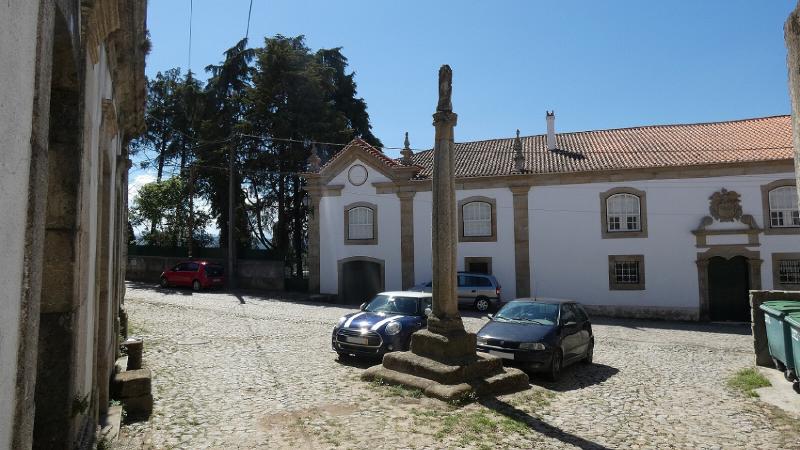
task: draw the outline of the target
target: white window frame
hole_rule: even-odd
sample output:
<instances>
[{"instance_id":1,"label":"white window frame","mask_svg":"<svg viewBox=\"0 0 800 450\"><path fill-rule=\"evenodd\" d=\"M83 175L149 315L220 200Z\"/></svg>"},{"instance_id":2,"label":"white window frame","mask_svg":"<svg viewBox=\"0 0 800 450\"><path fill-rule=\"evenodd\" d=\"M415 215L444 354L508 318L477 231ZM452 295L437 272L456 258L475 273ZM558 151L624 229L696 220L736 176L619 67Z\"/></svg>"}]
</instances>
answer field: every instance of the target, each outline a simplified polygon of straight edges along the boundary
<instances>
[{"instance_id":1,"label":"white window frame","mask_svg":"<svg viewBox=\"0 0 800 450\"><path fill-rule=\"evenodd\" d=\"M611 233L622 232L638 232L642 230L641 211L641 199L637 195L625 192L609 195L606 200L606 220L607 232ZM621 203L621 208L615 211L611 206L618 201ZM629 209L633 200L635 200L635 208ZM630 227L633 221L634 226ZM615 229L612 225L616 225Z\"/></svg>"},{"instance_id":2,"label":"white window frame","mask_svg":"<svg viewBox=\"0 0 800 450\"><path fill-rule=\"evenodd\" d=\"M377 245L378 241L378 210L377 205L364 202L358 202L345 206L343 211L344 221L344 243L347 245ZM366 215L360 218L353 215L366 210ZM370 232L370 237L365 236L367 228ZM358 233L353 233L354 230L359 230L364 234ZM366 219L355 223L354 219Z\"/></svg>"},{"instance_id":3,"label":"white window frame","mask_svg":"<svg viewBox=\"0 0 800 450\"><path fill-rule=\"evenodd\" d=\"M463 221L463 235L466 237L487 237L492 235L492 204L482 201L473 201L462 205ZM468 218L468 216L479 216L476 218Z\"/></svg>"},{"instance_id":4,"label":"white window frame","mask_svg":"<svg viewBox=\"0 0 800 450\"><path fill-rule=\"evenodd\" d=\"M770 190L768 194L769 222L768 226L772 228L795 228L800 227L800 210L797 203L797 192L795 186L781 186ZM772 206L780 201L786 204L779 206Z\"/></svg>"}]
</instances>

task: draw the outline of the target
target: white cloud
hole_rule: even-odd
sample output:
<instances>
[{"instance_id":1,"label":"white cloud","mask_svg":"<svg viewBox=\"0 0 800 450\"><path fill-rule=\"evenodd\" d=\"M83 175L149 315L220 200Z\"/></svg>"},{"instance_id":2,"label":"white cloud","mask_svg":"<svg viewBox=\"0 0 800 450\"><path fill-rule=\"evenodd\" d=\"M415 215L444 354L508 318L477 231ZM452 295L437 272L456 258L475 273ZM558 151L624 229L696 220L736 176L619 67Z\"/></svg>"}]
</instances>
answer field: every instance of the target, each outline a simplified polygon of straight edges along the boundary
<instances>
[{"instance_id":1,"label":"white cloud","mask_svg":"<svg viewBox=\"0 0 800 450\"><path fill-rule=\"evenodd\" d=\"M135 176L133 180L129 182L128 189L128 193L129 203L132 204L134 199L138 193L139 189L144 185L155 181L156 177L149 173L146 173Z\"/></svg>"}]
</instances>

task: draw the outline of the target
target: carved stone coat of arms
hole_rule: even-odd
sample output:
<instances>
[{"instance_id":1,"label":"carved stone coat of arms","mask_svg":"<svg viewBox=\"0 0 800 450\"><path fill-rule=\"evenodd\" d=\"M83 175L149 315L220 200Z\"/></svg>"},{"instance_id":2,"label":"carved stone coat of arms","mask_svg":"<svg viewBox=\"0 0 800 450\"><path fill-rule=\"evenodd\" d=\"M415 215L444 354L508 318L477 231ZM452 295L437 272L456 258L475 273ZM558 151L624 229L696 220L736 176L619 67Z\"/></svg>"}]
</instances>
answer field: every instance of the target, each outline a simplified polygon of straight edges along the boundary
<instances>
[{"instance_id":1,"label":"carved stone coat of arms","mask_svg":"<svg viewBox=\"0 0 800 450\"><path fill-rule=\"evenodd\" d=\"M741 195L734 191L729 191L723 188L719 192L715 192L710 198L710 213L713 218L722 222L730 222L741 219L743 213L740 199Z\"/></svg>"}]
</instances>

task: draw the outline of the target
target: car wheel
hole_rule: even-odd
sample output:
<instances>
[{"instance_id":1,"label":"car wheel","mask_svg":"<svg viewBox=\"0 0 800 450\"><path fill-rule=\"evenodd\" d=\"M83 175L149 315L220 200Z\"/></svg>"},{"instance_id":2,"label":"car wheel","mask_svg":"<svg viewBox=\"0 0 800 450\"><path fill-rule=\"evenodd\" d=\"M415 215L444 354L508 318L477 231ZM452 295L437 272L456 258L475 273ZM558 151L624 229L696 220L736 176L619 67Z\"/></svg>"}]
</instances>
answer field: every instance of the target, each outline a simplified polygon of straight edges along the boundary
<instances>
[{"instance_id":1,"label":"car wheel","mask_svg":"<svg viewBox=\"0 0 800 450\"><path fill-rule=\"evenodd\" d=\"M169 283L166 277L161 277L160 282L160 286L164 288L165 288L169 287Z\"/></svg>"},{"instance_id":2,"label":"car wheel","mask_svg":"<svg viewBox=\"0 0 800 450\"><path fill-rule=\"evenodd\" d=\"M586 351L583 361L586 364L592 364L593 362L593 357L594 341L590 341L590 342Z\"/></svg>"},{"instance_id":3,"label":"car wheel","mask_svg":"<svg viewBox=\"0 0 800 450\"><path fill-rule=\"evenodd\" d=\"M547 374L548 379L552 381L557 381L560 377L563 366L563 356L560 349L554 352L549 370Z\"/></svg>"},{"instance_id":4,"label":"car wheel","mask_svg":"<svg viewBox=\"0 0 800 450\"><path fill-rule=\"evenodd\" d=\"M488 311L491 305L488 299L484 298L479 298L475 301L474 305L475 309L480 312L484 312Z\"/></svg>"},{"instance_id":5,"label":"car wheel","mask_svg":"<svg viewBox=\"0 0 800 450\"><path fill-rule=\"evenodd\" d=\"M192 284L192 289L195 291L200 291L202 286L199 280L194 280Z\"/></svg>"}]
</instances>

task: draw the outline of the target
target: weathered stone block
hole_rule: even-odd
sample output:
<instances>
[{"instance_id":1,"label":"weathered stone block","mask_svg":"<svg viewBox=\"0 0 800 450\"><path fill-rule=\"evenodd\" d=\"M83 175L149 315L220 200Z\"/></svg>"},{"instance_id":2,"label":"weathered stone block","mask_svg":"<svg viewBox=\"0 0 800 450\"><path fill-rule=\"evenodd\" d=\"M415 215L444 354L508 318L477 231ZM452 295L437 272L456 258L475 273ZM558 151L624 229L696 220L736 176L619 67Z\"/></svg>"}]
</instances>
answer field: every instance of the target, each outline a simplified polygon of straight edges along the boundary
<instances>
[{"instance_id":1,"label":"weathered stone block","mask_svg":"<svg viewBox=\"0 0 800 450\"><path fill-rule=\"evenodd\" d=\"M472 357L470 361L462 361L458 364L447 364L409 352L396 352L385 355L383 359L383 367L411 375L428 379L444 384L451 385L462 383L466 380L477 378L485 378L501 372L503 368L502 360L494 356L482 354Z\"/></svg>"},{"instance_id":2,"label":"weathered stone block","mask_svg":"<svg viewBox=\"0 0 800 450\"><path fill-rule=\"evenodd\" d=\"M120 345L125 348L128 356L127 365L127 371L137 370L142 368L143 340L140 338L129 338Z\"/></svg>"},{"instance_id":3,"label":"weathered stone block","mask_svg":"<svg viewBox=\"0 0 800 450\"><path fill-rule=\"evenodd\" d=\"M446 401L453 401L462 399L471 394L478 396L502 394L523 390L529 387L527 375L519 369L509 368L491 377L466 380L457 384L444 384L425 378L397 371L379 365L368 368L362 375L362 379L369 381L378 380L388 384L407 386L422 390L426 395Z\"/></svg>"},{"instance_id":4,"label":"weathered stone block","mask_svg":"<svg viewBox=\"0 0 800 450\"><path fill-rule=\"evenodd\" d=\"M153 408L153 399L152 395L148 393L149 394L135 397L125 398L120 399L124 408L124 409L129 417L134 417L138 418L147 417L152 414Z\"/></svg>"},{"instance_id":5,"label":"weathered stone block","mask_svg":"<svg viewBox=\"0 0 800 450\"><path fill-rule=\"evenodd\" d=\"M130 370L115 374L112 383L112 389L111 393L113 398L120 399L138 397L144 395L150 395L151 391L151 383L152 375L150 369L146 369Z\"/></svg>"},{"instance_id":6,"label":"weathered stone block","mask_svg":"<svg viewBox=\"0 0 800 450\"><path fill-rule=\"evenodd\" d=\"M414 333L411 340L411 352L417 355L426 357L441 362L450 362L457 363L462 362L467 362L475 358L477 339L475 334L466 332L462 330L446 334L442 334L434 333L428 330L421 330Z\"/></svg>"}]
</instances>

